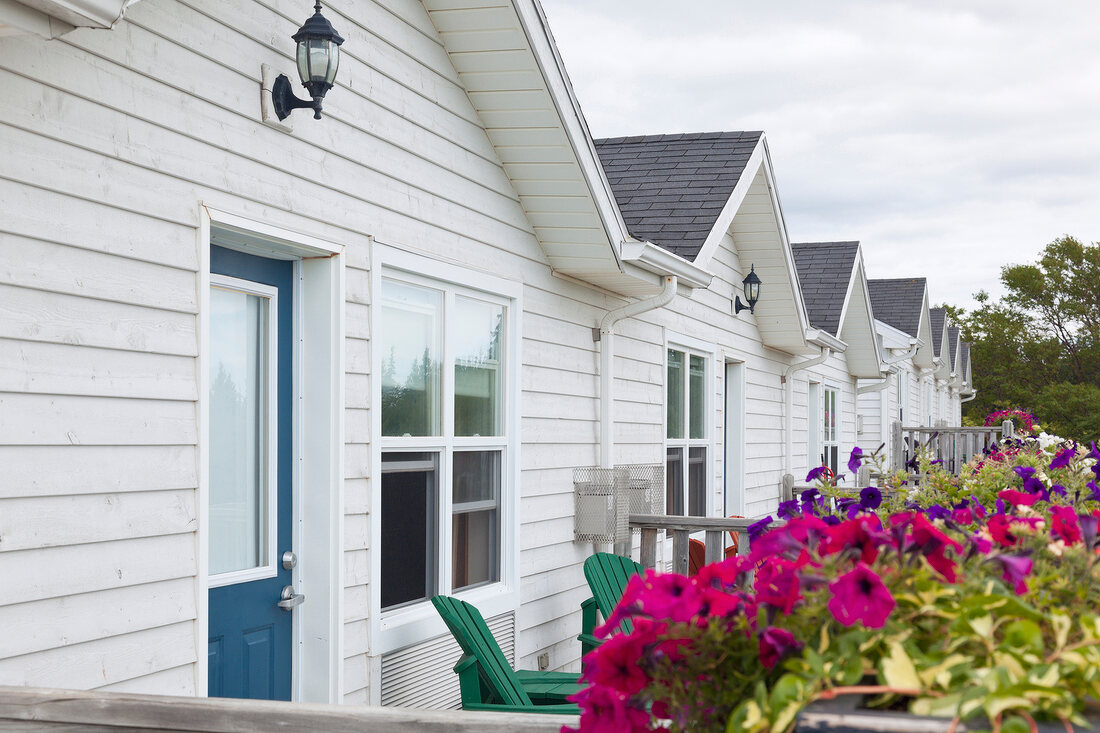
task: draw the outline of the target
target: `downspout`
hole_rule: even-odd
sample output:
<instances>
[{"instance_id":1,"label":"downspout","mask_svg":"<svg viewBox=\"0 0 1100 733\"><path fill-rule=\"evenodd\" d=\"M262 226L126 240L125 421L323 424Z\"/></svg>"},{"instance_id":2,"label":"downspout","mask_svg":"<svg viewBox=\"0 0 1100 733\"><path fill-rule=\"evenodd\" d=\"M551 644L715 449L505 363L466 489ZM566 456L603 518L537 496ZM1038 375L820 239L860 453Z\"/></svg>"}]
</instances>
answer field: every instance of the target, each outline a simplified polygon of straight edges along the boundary
<instances>
[{"instance_id":1,"label":"downspout","mask_svg":"<svg viewBox=\"0 0 1100 733\"><path fill-rule=\"evenodd\" d=\"M886 358L882 363L886 365L891 365L914 357L919 349L919 345L913 345L908 351L902 354Z\"/></svg>"},{"instance_id":2,"label":"downspout","mask_svg":"<svg viewBox=\"0 0 1100 733\"><path fill-rule=\"evenodd\" d=\"M823 363L831 353L831 348L821 346L821 353L817 356L788 366L781 376L781 383L785 388L785 397L784 402L785 412L784 421L785 429L784 474L790 474L793 470L792 462L793 442L793 384L790 379L791 375L795 372Z\"/></svg>"},{"instance_id":3,"label":"downspout","mask_svg":"<svg viewBox=\"0 0 1100 733\"><path fill-rule=\"evenodd\" d=\"M662 293L647 299L633 302L614 310L608 311L601 321L596 338L601 343L600 352L600 466L606 468L613 468L613 447L614 397L613 393L614 327L617 322L669 304L675 297L677 290L677 276L665 276Z\"/></svg>"},{"instance_id":4,"label":"downspout","mask_svg":"<svg viewBox=\"0 0 1100 733\"><path fill-rule=\"evenodd\" d=\"M960 399L960 405L975 399L976 395L976 390L971 393L971 395L966 398L962 399Z\"/></svg>"}]
</instances>

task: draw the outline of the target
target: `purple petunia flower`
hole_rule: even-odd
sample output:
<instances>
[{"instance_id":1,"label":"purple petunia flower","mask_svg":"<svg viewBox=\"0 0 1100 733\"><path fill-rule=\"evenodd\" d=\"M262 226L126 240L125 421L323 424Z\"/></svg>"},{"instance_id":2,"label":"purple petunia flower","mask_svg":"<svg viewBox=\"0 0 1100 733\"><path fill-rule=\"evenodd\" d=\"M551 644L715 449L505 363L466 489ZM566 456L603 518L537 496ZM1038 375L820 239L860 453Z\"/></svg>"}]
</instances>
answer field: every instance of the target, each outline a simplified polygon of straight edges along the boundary
<instances>
[{"instance_id":1,"label":"purple petunia flower","mask_svg":"<svg viewBox=\"0 0 1100 733\"><path fill-rule=\"evenodd\" d=\"M1091 468L1095 476L1097 481L1100 481L1100 451L1097 447L1095 442L1090 443L1091 448L1088 456L1094 459L1095 462Z\"/></svg>"},{"instance_id":2,"label":"purple petunia flower","mask_svg":"<svg viewBox=\"0 0 1100 733\"><path fill-rule=\"evenodd\" d=\"M1063 486L1056 484L1051 486L1049 493L1064 497L1068 495L1067 489Z\"/></svg>"},{"instance_id":3,"label":"purple petunia flower","mask_svg":"<svg viewBox=\"0 0 1100 733\"><path fill-rule=\"evenodd\" d=\"M860 447L855 445L852 450L847 464L850 471L853 475L857 473L865 456Z\"/></svg>"},{"instance_id":4,"label":"purple petunia flower","mask_svg":"<svg viewBox=\"0 0 1100 733\"><path fill-rule=\"evenodd\" d=\"M1016 555L1000 554L994 558L1000 562L1003 571L1002 579L1012 584L1017 595L1022 595L1028 591L1025 579L1030 573L1033 567L1032 559L1024 555Z\"/></svg>"},{"instance_id":5,"label":"purple petunia flower","mask_svg":"<svg viewBox=\"0 0 1100 733\"><path fill-rule=\"evenodd\" d=\"M826 470L826 466L819 466L810 470L806 477L806 481L809 482L815 481L823 478Z\"/></svg>"},{"instance_id":6,"label":"purple petunia flower","mask_svg":"<svg viewBox=\"0 0 1100 733\"><path fill-rule=\"evenodd\" d=\"M1090 499L1096 501L1100 501L1100 486L1095 481L1091 481L1085 486L1090 489Z\"/></svg>"},{"instance_id":7,"label":"purple petunia flower","mask_svg":"<svg viewBox=\"0 0 1100 733\"><path fill-rule=\"evenodd\" d=\"M1049 501L1049 492L1043 483L1038 479L1034 477L1030 477L1024 480L1023 490L1029 493L1036 494L1044 501Z\"/></svg>"},{"instance_id":8,"label":"purple petunia flower","mask_svg":"<svg viewBox=\"0 0 1100 733\"><path fill-rule=\"evenodd\" d=\"M786 519L791 519L797 516L801 513L799 506L799 502L793 499L792 500L784 501L779 504L776 512L778 517Z\"/></svg>"},{"instance_id":9,"label":"purple petunia flower","mask_svg":"<svg viewBox=\"0 0 1100 733\"><path fill-rule=\"evenodd\" d=\"M826 524L830 526L836 526L841 524L842 520L838 517L832 514L829 514L823 517L822 516L822 521Z\"/></svg>"},{"instance_id":10,"label":"purple petunia flower","mask_svg":"<svg viewBox=\"0 0 1100 733\"><path fill-rule=\"evenodd\" d=\"M818 489L814 487L805 490L800 493L800 500L803 502L812 502L820 493Z\"/></svg>"},{"instance_id":11,"label":"purple petunia flower","mask_svg":"<svg viewBox=\"0 0 1100 733\"><path fill-rule=\"evenodd\" d=\"M1007 508L1006 503L1002 499L998 498L996 501L996 510L995 514L999 515L1003 515L1007 513Z\"/></svg>"},{"instance_id":12,"label":"purple petunia flower","mask_svg":"<svg viewBox=\"0 0 1100 733\"><path fill-rule=\"evenodd\" d=\"M1100 524L1100 519L1091 514L1079 514L1078 520L1082 535L1086 548L1090 549L1094 547L1096 543L1098 528Z\"/></svg>"},{"instance_id":13,"label":"purple petunia flower","mask_svg":"<svg viewBox=\"0 0 1100 733\"><path fill-rule=\"evenodd\" d=\"M1013 470L1021 479L1025 480L1032 478L1036 472L1035 468L1027 466L1015 466Z\"/></svg>"},{"instance_id":14,"label":"purple petunia flower","mask_svg":"<svg viewBox=\"0 0 1100 733\"><path fill-rule=\"evenodd\" d=\"M773 522L773 519L770 515L748 526L746 529L751 542L764 533Z\"/></svg>"},{"instance_id":15,"label":"purple petunia flower","mask_svg":"<svg viewBox=\"0 0 1100 733\"><path fill-rule=\"evenodd\" d=\"M859 504L864 510L871 511L875 510L881 505L882 499L882 494L878 489L872 486L868 486L861 490L860 495Z\"/></svg>"},{"instance_id":16,"label":"purple petunia flower","mask_svg":"<svg viewBox=\"0 0 1100 733\"><path fill-rule=\"evenodd\" d=\"M1069 465L1071 461L1076 454L1076 449L1073 447L1067 447L1057 453L1055 457L1050 464L1048 468L1052 470L1058 468L1063 468Z\"/></svg>"},{"instance_id":17,"label":"purple petunia flower","mask_svg":"<svg viewBox=\"0 0 1100 733\"><path fill-rule=\"evenodd\" d=\"M926 514L929 520L946 519L950 517L950 511L946 508L938 504L934 504L926 510Z\"/></svg>"}]
</instances>

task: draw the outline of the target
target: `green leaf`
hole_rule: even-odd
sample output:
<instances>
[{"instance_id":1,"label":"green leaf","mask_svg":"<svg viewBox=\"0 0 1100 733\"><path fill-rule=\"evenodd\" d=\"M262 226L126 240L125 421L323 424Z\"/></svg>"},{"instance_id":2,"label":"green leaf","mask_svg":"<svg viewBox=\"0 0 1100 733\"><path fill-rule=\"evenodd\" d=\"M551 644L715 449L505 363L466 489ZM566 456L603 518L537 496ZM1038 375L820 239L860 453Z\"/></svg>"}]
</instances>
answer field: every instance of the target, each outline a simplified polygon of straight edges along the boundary
<instances>
[{"instance_id":1,"label":"green leaf","mask_svg":"<svg viewBox=\"0 0 1100 733\"><path fill-rule=\"evenodd\" d=\"M974 633L980 637L987 638L991 638L993 627L993 619L991 615L987 614L969 620L969 624Z\"/></svg>"},{"instance_id":2,"label":"green leaf","mask_svg":"<svg viewBox=\"0 0 1100 733\"><path fill-rule=\"evenodd\" d=\"M881 660L881 671L885 682L888 686L909 689L920 689L922 685L912 661L901 644L895 641L888 643L889 654Z\"/></svg>"},{"instance_id":3,"label":"green leaf","mask_svg":"<svg viewBox=\"0 0 1100 733\"><path fill-rule=\"evenodd\" d=\"M1050 618L1050 622L1055 631L1056 641L1056 649L1061 650L1066 644L1072 624L1070 617L1062 613L1053 613Z\"/></svg>"},{"instance_id":4,"label":"green leaf","mask_svg":"<svg viewBox=\"0 0 1100 733\"><path fill-rule=\"evenodd\" d=\"M1001 733L1030 733L1030 726L1023 718L1014 716L1002 720Z\"/></svg>"},{"instance_id":5,"label":"green leaf","mask_svg":"<svg viewBox=\"0 0 1100 733\"><path fill-rule=\"evenodd\" d=\"M1044 647L1042 632L1038 624L1029 619L1019 619L1007 625L1005 630L1004 642L1015 648L1041 653Z\"/></svg>"}]
</instances>

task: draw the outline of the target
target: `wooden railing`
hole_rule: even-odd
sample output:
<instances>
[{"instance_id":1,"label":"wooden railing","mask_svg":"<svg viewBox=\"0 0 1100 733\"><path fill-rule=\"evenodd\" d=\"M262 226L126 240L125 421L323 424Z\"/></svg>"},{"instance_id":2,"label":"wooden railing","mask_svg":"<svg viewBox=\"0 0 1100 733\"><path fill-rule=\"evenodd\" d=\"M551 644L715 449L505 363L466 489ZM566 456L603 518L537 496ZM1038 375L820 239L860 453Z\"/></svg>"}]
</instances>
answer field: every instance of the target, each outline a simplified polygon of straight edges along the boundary
<instances>
[{"instance_id":1,"label":"wooden railing","mask_svg":"<svg viewBox=\"0 0 1100 733\"><path fill-rule=\"evenodd\" d=\"M243 700L178 697L13 687L0 687L0 730L49 733L118 733L142 730L195 733L266 733L272 731L291 731L301 733L467 733L488 732L558 733L563 725L577 726L577 716L366 707Z\"/></svg>"},{"instance_id":2,"label":"wooden railing","mask_svg":"<svg viewBox=\"0 0 1100 733\"><path fill-rule=\"evenodd\" d=\"M958 474L962 466L975 455L980 454L990 446L1014 435L1014 427L1012 421L1005 421L1001 426L965 427L938 427L902 426L900 422L893 422L891 454L893 471L903 470L918 448L925 445L929 448L935 460L939 460L943 469Z\"/></svg>"},{"instance_id":3,"label":"wooden railing","mask_svg":"<svg viewBox=\"0 0 1100 733\"><path fill-rule=\"evenodd\" d=\"M640 562L645 568L654 568L656 564L656 549L659 532L664 531L671 533L673 538L673 571L687 575L689 567L689 552L690 534L705 531L706 560L707 564L722 560L724 556L725 533L730 531L739 532L738 554L748 554L748 541L747 528L760 518L720 518L631 514L629 518L630 529L639 529L641 537Z\"/></svg>"}]
</instances>

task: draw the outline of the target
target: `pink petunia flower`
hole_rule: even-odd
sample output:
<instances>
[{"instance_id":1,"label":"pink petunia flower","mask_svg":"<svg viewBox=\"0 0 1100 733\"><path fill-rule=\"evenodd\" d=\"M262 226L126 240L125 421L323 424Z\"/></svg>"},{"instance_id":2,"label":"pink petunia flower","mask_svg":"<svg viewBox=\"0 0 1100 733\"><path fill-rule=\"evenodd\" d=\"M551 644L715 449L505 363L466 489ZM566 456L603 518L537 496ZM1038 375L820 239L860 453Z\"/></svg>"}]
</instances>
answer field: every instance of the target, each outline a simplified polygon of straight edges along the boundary
<instances>
[{"instance_id":1,"label":"pink petunia flower","mask_svg":"<svg viewBox=\"0 0 1100 733\"><path fill-rule=\"evenodd\" d=\"M636 694L647 686L649 679L639 663L643 656L643 642L632 634L618 634L611 637L585 657L585 669L584 676L595 684L619 691L628 695Z\"/></svg>"},{"instance_id":2,"label":"pink petunia flower","mask_svg":"<svg viewBox=\"0 0 1100 733\"><path fill-rule=\"evenodd\" d=\"M791 632L777 627L768 627L759 635L759 650L760 660L765 668L772 669L775 665L785 654L799 649L804 645L797 641Z\"/></svg>"},{"instance_id":3,"label":"pink petunia flower","mask_svg":"<svg viewBox=\"0 0 1100 733\"><path fill-rule=\"evenodd\" d=\"M578 730L563 725L562 733L580 730L589 733L644 733L651 730L649 715L644 708L633 706L626 694L610 688L597 685L593 685L584 689L566 699L577 703L581 708L580 725Z\"/></svg>"},{"instance_id":4,"label":"pink petunia flower","mask_svg":"<svg viewBox=\"0 0 1100 733\"><path fill-rule=\"evenodd\" d=\"M881 628L896 605L894 598L879 576L865 564L860 562L849 572L837 578L828 585L832 595L827 607L837 621L846 626L851 626L858 621L868 628Z\"/></svg>"},{"instance_id":5,"label":"pink petunia flower","mask_svg":"<svg viewBox=\"0 0 1100 733\"><path fill-rule=\"evenodd\" d=\"M1073 545L1083 540L1076 512L1072 507L1053 505L1050 510L1052 523L1051 530L1055 537L1060 538L1068 545Z\"/></svg>"},{"instance_id":6,"label":"pink petunia flower","mask_svg":"<svg viewBox=\"0 0 1100 733\"><path fill-rule=\"evenodd\" d=\"M1035 494L1026 493L1011 489L1004 489L998 493L998 497L1007 503L1016 506L1022 505L1027 506L1033 505L1039 500L1039 496Z\"/></svg>"},{"instance_id":7,"label":"pink petunia flower","mask_svg":"<svg viewBox=\"0 0 1100 733\"><path fill-rule=\"evenodd\" d=\"M1025 594L1028 590L1025 578L1032 571L1033 561L1028 557L1021 555L1002 555L994 557L1000 563L1003 570L1002 579L1012 585L1017 595Z\"/></svg>"}]
</instances>

